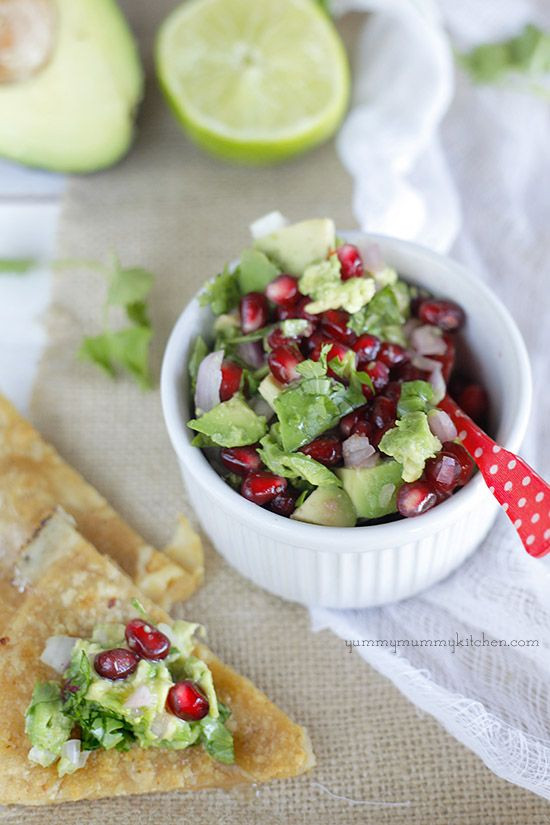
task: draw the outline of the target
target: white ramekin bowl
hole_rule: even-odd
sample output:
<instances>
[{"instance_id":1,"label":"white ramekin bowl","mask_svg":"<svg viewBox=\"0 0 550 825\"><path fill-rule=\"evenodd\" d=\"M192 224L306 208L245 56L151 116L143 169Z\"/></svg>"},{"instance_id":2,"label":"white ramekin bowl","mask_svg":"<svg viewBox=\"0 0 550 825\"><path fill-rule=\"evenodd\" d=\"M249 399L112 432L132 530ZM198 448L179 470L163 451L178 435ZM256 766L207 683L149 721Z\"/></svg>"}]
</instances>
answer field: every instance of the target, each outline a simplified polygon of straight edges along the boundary
<instances>
[{"instance_id":1,"label":"white ramekin bowl","mask_svg":"<svg viewBox=\"0 0 550 825\"><path fill-rule=\"evenodd\" d=\"M219 552L233 567L256 584L281 597L307 605L347 608L372 606L403 599L425 589L457 568L484 538L499 508L479 473L463 490L421 517L381 525L350 528L331 528L286 520L247 501L226 484L211 467L200 450L190 445L193 434L185 425L192 415L189 404L187 364L190 347L198 333L208 338L213 318L208 308L201 308L195 297L184 310L172 332L164 356L161 384L162 403L167 428L179 461L189 498L203 527ZM456 300L464 307L468 318L463 337L465 344L461 357L489 389L496 440L511 451L518 451L525 433L531 406L531 379L529 363L523 340L511 316L497 298L477 277L450 259L413 244L391 238L347 233L346 237L356 242L377 241L386 260L406 279L440 296Z\"/></svg>"}]
</instances>

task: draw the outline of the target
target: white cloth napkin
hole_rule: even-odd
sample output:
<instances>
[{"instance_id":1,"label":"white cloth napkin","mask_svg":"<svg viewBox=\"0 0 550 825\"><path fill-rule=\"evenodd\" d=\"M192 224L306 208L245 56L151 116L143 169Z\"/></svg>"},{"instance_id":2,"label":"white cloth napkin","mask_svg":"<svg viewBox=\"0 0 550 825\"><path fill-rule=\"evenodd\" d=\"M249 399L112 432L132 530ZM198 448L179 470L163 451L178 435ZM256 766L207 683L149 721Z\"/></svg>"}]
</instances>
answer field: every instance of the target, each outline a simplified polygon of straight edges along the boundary
<instances>
[{"instance_id":1,"label":"white cloth napkin","mask_svg":"<svg viewBox=\"0 0 550 825\"><path fill-rule=\"evenodd\" d=\"M452 47L464 48L514 35L528 21L550 29L550 5L544 0L442 0L437 4L428 0L335 0L336 13L351 9L372 11L361 37L353 107L337 141L341 160L355 178L354 208L362 228L411 239L461 258L489 283L511 310L528 342L535 380L535 408L523 454L543 476L550 471L549 431L550 409L550 326L548 322L550 283L550 140L550 106L534 95L506 87L476 87L453 68ZM550 565L526 555L507 518L502 515L479 551L457 573L417 597L385 607L354 611L312 610L313 628L329 627L387 677L420 708L436 717L449 732L479 755L494 773L550 799ZM420 640L447 640L447 646L420 644ZM382 639L388 646L368 645ZM510 392L514 391L514 375L510 375Z\"/></svg>"}]
</instances>

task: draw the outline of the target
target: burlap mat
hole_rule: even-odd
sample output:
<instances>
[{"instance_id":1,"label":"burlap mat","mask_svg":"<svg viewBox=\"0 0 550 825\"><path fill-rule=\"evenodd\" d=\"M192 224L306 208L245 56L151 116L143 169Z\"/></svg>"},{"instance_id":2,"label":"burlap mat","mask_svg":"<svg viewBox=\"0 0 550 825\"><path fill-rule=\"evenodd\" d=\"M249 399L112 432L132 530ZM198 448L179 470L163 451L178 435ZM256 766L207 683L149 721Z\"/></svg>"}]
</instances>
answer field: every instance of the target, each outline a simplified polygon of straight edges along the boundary
<instances>
[{"instance_id":1,"label":"burlap mat","mask_svg":"<svg viewBox=\"0 0 550 825\"><path fill-rule=\"evenodd\" d=\"M229 663L247 675L295 719L308 727L319 763L313 773L299 779L231 793L207 792L109 800L83 805L69 804L51 809L3 810L1 823L109 823L141 825L182 823L341 823L467 823L541 823L549 821L548 803L495 777L481 762L426 716L420 714L396 689L329 633L311 634L307 611L267 595L234 573L209 547L205 587L185 607L185 615L207 624L211 646ZM124 263L145 265L158 275L151 305L155 331L154 364L157 375L165 342L177 315L198 286L246 244L248 222L271 209L279 208L292 219L328 214L342 227L353 226L350 182L341 168L331 145L277 169L249 170L229 167L203 156L183 139L155 89L150 87L142 113L139 139L129 158L112 171L73 181L66 198L59 240L59 257L94 258L116 248ZM95 331L103 294L100 276L76 269L55 275L50 345L41 366L34 394L33 421L142 533L159 546L168 537L177 511L188 511L176 462L164 428L158 391L143 394L127 381L113 382L73 357L82 333ZM136 0L125 5L147 56L151 52L151 33L172 2Z\"/></svg>"}]
</instances>

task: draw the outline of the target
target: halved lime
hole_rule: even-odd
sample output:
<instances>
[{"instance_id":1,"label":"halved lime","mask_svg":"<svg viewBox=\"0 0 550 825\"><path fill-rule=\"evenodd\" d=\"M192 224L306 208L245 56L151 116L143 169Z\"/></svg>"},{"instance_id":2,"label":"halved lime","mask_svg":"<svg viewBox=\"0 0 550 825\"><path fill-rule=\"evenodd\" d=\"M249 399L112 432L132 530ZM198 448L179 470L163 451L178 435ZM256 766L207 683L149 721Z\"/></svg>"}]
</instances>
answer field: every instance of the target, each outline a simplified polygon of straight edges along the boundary
<instances>
[{"instance_id":1,"label":"halved lime","mask_svg":"<svg viewBox=\"0 0 550 825\"><path fill-rule=\"evenodd\" d=\"M177 117L192 139L202 147L227 159L253 164L274 162L307 149L325 140L335 131L346 109L349 93L349 70L344 47L331 21L313 0L190 0L175 9L163 23L158 36L156 54L158 76L165 93Z\"/></svg>"}]
</instances>

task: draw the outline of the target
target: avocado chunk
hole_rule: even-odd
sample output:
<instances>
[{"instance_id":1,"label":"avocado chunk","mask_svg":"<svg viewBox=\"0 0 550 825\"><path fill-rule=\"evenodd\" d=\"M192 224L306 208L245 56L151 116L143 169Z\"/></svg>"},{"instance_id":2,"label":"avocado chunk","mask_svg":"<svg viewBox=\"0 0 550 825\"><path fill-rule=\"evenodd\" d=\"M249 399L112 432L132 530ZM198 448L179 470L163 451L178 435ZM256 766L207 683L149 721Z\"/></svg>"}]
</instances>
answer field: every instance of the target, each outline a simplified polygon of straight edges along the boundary
<instances>
[{"instance_id":1,"label":"avocado chunk","mask_svg":"<svg viewBox=\"0 0 550 825\"><path fill-rule=\"evenodd\" d=\"M274 401L286 387L276 380L270 372L263 380L262 380L258 387L258 392L270 407L274 410Z\"/></svg>"},{"instance_id":2,"label":"avocado chunk","mask_svg":"<svg viewBox=\"0 0 550 825\"><path fill-rule=\"evenodd\" d=\"M286 227L256 240L254 244L255 248L263 252L271 259L280 266L282 270L296 276L300 276L308 266L327 257L328 251L335 248L335 231L334 222L330 219L313 219L297 223Z\"/></svg>"},{"instance_id":3,"label":"avocado chunk","mask_svg":"<svg viewBox=\"0 0 550 825\"><path fill-rule=\"evenodd\" d=\"M318 487L294 512L290 518L313 524L336 527L354 527L357 519L356 513L349 495L342 489L333 486L329 487Z\"/></svg>"},{"instance_id":4,"label":"avocado chunk","mask_svg":"<svg viewBox=\"0 0 550 825\"><path fill-rule=\"evenodd\" d=\"M198 418L190 420L187 426L208 437L213 443L223 447L229 447L242 446L256 443L268 431L265 417L257 415L239 395L235 395L229 400L219 404Z\"/></svg>"},{"instance_id":5,"label":"avocado chunk","mask_svg":"<svg viewBox=\"0 0 550 825\"><path fill-rule=\"evenodd\" d=\"M359 518L374 519L396 512L396 498L398 490L402 484L402 465L393 460L381 462L373 467L357 468L340 468L335 471L343 483L343 487L349 496Z\"/></svg>"},{"instance_id":6,"label":"avocado chunk","mask_svg":"<svg viewBox=\"0 0 550 825\"><path fill-rule=\"evenodd\" d=\"M132 140L135 109L142 95L143 74L135 43L124 18L114 0L26 0L35 21L28 31L17 23L17 3L8 4L4 15L0 8L0 28L7 31L13 59L3 61L4 69L0 65L0 155L24 164L67 172L89 172L111 165L125 154ZM35 39L34 46L41 51L41 58L25 68L25 53L34 53L28 42L28 34Z\"/></svg>"},{"instance_id":7,"label":"avocado chunk","mask_svg":"<svg viewBox=\"0 0 550 825\"><path fill-rule=\"evenodd\" d=\"M280 274L280 270L269 259L264 253L257 249L247 249L242 252L239 266L237 270L237 279L241 293L244 294L254 291L259 291L263 292L268 284Z\"/></svg>"}]
</instances>

